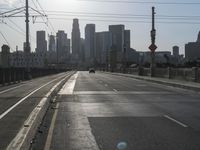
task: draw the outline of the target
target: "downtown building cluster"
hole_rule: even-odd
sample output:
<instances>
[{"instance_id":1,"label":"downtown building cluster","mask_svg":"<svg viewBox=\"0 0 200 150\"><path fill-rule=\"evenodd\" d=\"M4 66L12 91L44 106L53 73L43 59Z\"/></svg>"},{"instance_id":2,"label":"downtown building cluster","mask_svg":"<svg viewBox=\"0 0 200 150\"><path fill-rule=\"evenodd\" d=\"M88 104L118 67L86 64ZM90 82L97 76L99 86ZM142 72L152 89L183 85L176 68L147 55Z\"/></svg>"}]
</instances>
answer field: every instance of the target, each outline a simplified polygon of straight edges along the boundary
<instances>
[{"instance_id":1,"label":"downtown building cluster","mask_svg":"<svg viewBox=\"0 0 200 150\"><path fill-rule=\"evenodd\" d=\"M59 67L76 68L85 70L91 67L100 68L111 68L122 67L124 61L133 60L136 64L138 57L136 51L130 48L130 30L126 30L124 25L111 25L108 27L108 31L96 32L95 24L87 24L85 27L85 37L81 39L81 34L79 26L79 19L73 19L73 22L71 36L70 40L64 30L60 30L54 35L49 35L47 40L45 31L36 31L36 47L35 51L30 54L28 62L29 62L29 67L37 67L41 68L49 66L55 66ZM15 67L26 67L27 64L24 51L17 50L10 54L9 61L10 66ZM128 57L130 56L135 56L135 59ZM25 50L25 44L24 47Z\"/></svg>"},{"instance_id":2,"label":"downtown building cluster","mask_svg":"<svg viewBox=\"0 0 200 150\"><path fill-rule=\"evenodd\" d=\"M4 66L16 67L20 68L21 67L44 68L48 67L65 68L77 68L80 70L87 70L88 68L107 69L105 70L115 71L120 69L127 68L132 66L137 65L149 66L151 62L151 51L137 51L131 48L131 31L126 29L124 25L120 24L116 25L108 25L108 31L96 32L96 28L95 24L86 24L85 29L85 36L83 39L81 36L81 32L79 26L79 19L73 19L72 30L70 39L68 35L64 30L60 30L54 35L48 35L48 39L45 31L36 31L36 47L35 52L31 52L27 61L27 54L25 53L25 49L26 45L24 43L24 50L19 50L16 47L16 51L11 53L9 47L4 45L2 49L0 60L0 66L6 67ZM173 50L173 54L169 51L156 51L155 55L155 59L157 64L166 64L172 64L176 66L180 65L184 65L185 61L198 60L200 57L200 32L198 38L196 42L191 42L185 45L185 57L179 54L179 47L174 45Z\"/></svg>"}]
</instances>

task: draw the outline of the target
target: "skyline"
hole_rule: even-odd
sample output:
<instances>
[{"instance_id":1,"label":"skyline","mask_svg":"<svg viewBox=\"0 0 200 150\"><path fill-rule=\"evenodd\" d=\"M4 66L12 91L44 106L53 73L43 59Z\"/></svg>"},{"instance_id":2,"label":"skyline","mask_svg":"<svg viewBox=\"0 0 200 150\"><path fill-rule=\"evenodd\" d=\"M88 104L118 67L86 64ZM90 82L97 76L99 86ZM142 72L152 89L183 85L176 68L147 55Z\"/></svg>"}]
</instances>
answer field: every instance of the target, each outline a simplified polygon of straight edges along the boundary
<instances>
[{"instance_id":1,"label":"skyline","mask_svg":"<svg viewBox=\"0 0 200 150\"><path fill-rule=\"evenodd\" d=\"M153 4L148 4L124 3L125 4L120 3L94 2L89 1L67 0L69 1L60 0L56 2L47 2L47 0L42 0L38 2L40 2L43 8L49 17L52 24L56 31L59 30L64 30L67 34L69 38L71 38L72 24L73 18L78 18L79 20L81 35L81 37L84 37L84 29L86 24L92 23L96 24L96 32L108 31L108 25L120 24L124 24L126 28L131 30L131 47L139 51L148 51L148 47L150 44L151 16L151 7ZM200 29L198 24L192 24L195 22L197 23L199 16L197 15L200 11L198 8L199 4L193 5L187 5L183 4L175 5L166 5L154 4L155 8L156 6L156 26L157 32L156 43L158 47L157 51L172 51L172 46L176 45L180 47L180 53L183 54L184 52L184 47L186 43L196 41L197 36ZM4 24L0 24L2 32L8 41L11 46L11 48L15 50L15 46L18 45L21 50L25 40L25 36L19 34ZM43 24L39 23L35 24L32 24L32 19L30 22L31 32L31 50L34 51L36 42L36 30L46 30L47 27ZM23 0L0 0L0 11L10 10L16 7L21 6ZM194 18L185 18L185 20L180 20L180 18L177 20L170 18L169 20L160 17L161 15L176 16L198 16ZM25 24L23 18L19 19L11 18L13 22L25 30ZM123 14L138 15L147 15L142 20L142 16L138 19L128 16L125 18ZM108 13L109 14L122 14L117 16L119 18L109 17ZM1 35L0 40L0 44L6 43L5 42ZM103 16L105 17L93 17L99 14L107 14ZM11 21L7 19L3 19L10 25L12 25ZM191 22L191 24L180 24L180 22ZM160 23L163 22L179 22L178 24L172 23ZM177 0L173 2L189 2L187 1L181 1ZM30 7L34 7L34 3L30 3ZM161 1L153 1L156 2L168 2L163 0ZM97 13L92 17L91 12ZM48 30L49 34L53 31ZM110 21L111 20L116 20L116 22ZM140 23L134 21L142 21ZM8 4L8 1L13 2ZM62 10L66 13L61 13ZM63 18L59 21L58 18ZM52 12L47 12L46 10L50 11ZM194 2L199 2L197 1L191 1ZM35 3L37 2L33 0ZM103 20L105 21L98 21Z\"/></svg>"}]
</instances>

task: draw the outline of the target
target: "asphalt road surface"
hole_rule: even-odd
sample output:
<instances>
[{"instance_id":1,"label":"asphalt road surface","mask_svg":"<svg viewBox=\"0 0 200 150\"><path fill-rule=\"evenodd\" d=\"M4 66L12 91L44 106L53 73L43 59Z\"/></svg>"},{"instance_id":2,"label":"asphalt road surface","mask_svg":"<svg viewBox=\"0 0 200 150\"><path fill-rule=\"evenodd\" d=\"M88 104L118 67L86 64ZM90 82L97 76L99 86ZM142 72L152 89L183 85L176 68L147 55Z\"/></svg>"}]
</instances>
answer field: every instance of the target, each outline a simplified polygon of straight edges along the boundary
<instances>
[{"instance_id":1,"label":"asphalt road surface","mask_svg":"<svg viewBox=\"0 0 200 150\"><path fill-rule=\"evenodd\" d=\"M44 134L45 140L42 140L42 136L37 136L38 139L32 149L38 149L71 150L156 150L200 150L200 94L196 92L171 87L144 81L142 81L131 78L116 76L102 73L90 74L87 72L79 72L70 78L58 95L54 107L54 111L50 113L51 119L46 119L44 124L49 125L48 131L39 133ZM49 117L47 112L46 118ZM41 141L45 141L42 145Z\"/></svg>"},{"instance_id":2,"label":"asphalt road surface","mask_svg":"<svg viewBox=\"0 0 200 150\"><path fill-rule=\"evenodd\" d=\"M62 73L60 74L52 75L35 79L17 84L3 87L0 87L0 150L6 149L6 148L18 132L23 125L25 120L26 120L32 111L37 105L40 101L49 91L54 85L66 76L66 73Z\"/></svg>"}]
</instances>

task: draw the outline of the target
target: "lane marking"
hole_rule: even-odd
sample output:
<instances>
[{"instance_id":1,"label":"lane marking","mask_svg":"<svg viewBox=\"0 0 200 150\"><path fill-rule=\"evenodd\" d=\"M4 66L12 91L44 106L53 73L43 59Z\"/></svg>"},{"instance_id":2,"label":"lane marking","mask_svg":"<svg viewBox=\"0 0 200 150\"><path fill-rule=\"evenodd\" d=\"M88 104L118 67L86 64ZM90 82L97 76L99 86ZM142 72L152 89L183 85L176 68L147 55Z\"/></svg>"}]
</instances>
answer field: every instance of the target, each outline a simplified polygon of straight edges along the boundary
<instances>
[{"instance_id":1,"label":"lane marking","mask_svg":"<svg viewBox=\"0 0 200 150\"><path fill-rule=\"evenodd\" d=\"M113 91L117 92L119 90L113 89Z\"/></svg>"},{"instance_id":2,"label":"lane marking","mask_svg":"<svg viewBox=\"0 0 200 150\"><path fill-rule=\"evenodd\" d=\"M47 102L49 97L56 89L60 84L62 87L61 83L65 81L71 74L69 72L65 77L58 81L50 90L41 100L39 103L33 110L27 119L25 120L24 125L20 130L15 137L10 143L7 148L7 150L18 150L23 149L25 148L21 146L23 146L27 147L28 144L28 147L30 143L26 141L24 140L26 140L30 141L30 137L32 140L32 135L31 135L35 129L35 128L41 121L41 115L45 114L45 112L48 106L48 104Z\"/></svg>"},{"instance_id":3,"label":"lane marking","mask_svg":"<svg viewBox=\"0 0 200 150\"><path fill-rule=\"evenodd\" d=\"M188 126L183 123L181 123L181 122L176 120L176 119L169 117L171 116L165 115L164 116L164 117L182 126L182 127L187 128Z\"/></svg>"},{"instance_id":4,"label":"lane marking","mask_svg":"<svg viewBox=\"0 0 200 150\"><path fill-rule=\"evenodd\" d=\"M2 94L12 90L22 86L27 85L25 84L17 86L1 91L0 90L0 94Z\"/></svg>"},{"instance_id":5,"label":"lane marking","mask_svg":"<svg viewBox=\"0 0 200 150\"><path fill-rule=\"evenodd\" d=\"M0 94L2 94L10 91L20 87L24 86L28 84L30 84L34 81L30 81L28 82L24 82L24 84L13 87L5 90L0 91ZM62 75L61 74L61 76L62 76ZM59 75L59 77L60 77L60 76Z\"/></svg>"},{"instance_id":6,"label":"lane marking","mask_svg":"<svg viewBox=\"0 0 200 150\"><path fill-rule=\"evenodd\" d=\"M87 94L85 95L91 94L95 95L96 94L113 94L117 95L115 94L122 95L162 95L160 94L164 95L168 95L171 93L167 92L157 92L141 91L117 91L117 94L114 90L113 88L112 91L74 91L73 95L74 94L76 95Z\"/></svg>"},{"instance_id":7,"label":"lane marking","mask_svg":"<svg viewBox=\"0 0 200 150\"><path fill-rule=\"evenodd\" d=\"M55 109L55 111L53 117L51 121L51 123L48 134L44 149L45 150L50 150L51 143L53 135L53 133L54 129L57 116L58 112L58 109ZM56 106L56 108L59 108L59 102Z\"/></svg>"},{"instance_id":8,"label":"lane marking","mask_svg":"<svg viewBox=\"0 0 200 150\"><path fill-rule=\"evenodd\" d=\"M72 95L74 93L74 89L76 81L78 77L79 72L78 72L70 78L65 84L58 94L61 95Z\"/></svg>"},{"instance_id":9,"label":"lane marking","mask_svg":"<svg viewBox=\"0 0 200 150\"><path fill-rule=\"evenodd\" d=\"M41 86L30 93L26 96L20 100L15 104L5 111L5 112L0 115L0 120L4 117L11 111L15 108L21 103L26 100L26 99L32 95L36 92L38 91L44 87L59 79L67 75L64 75L64 76L57 78Z\"/></svg>"}]
</instances>

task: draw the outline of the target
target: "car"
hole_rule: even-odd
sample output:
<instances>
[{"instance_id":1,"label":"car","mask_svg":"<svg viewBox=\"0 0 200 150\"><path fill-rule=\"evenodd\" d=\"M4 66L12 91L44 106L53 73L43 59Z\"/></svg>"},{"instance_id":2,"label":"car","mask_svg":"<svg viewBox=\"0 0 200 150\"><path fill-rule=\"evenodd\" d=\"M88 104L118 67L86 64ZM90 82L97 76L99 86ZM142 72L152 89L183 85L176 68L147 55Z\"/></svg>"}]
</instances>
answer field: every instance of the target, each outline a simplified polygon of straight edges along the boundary
<instances>
[{"instance_id":1,"label":"car","mask_svg":"<svg viewBox=\"0 0 200 150\"><path fill-rule=\"evenodd\" d=\"M92 69L89 69L89 73L95 73L95 72L94 68L90 68Z\"/></svg>"}]
</instances>

